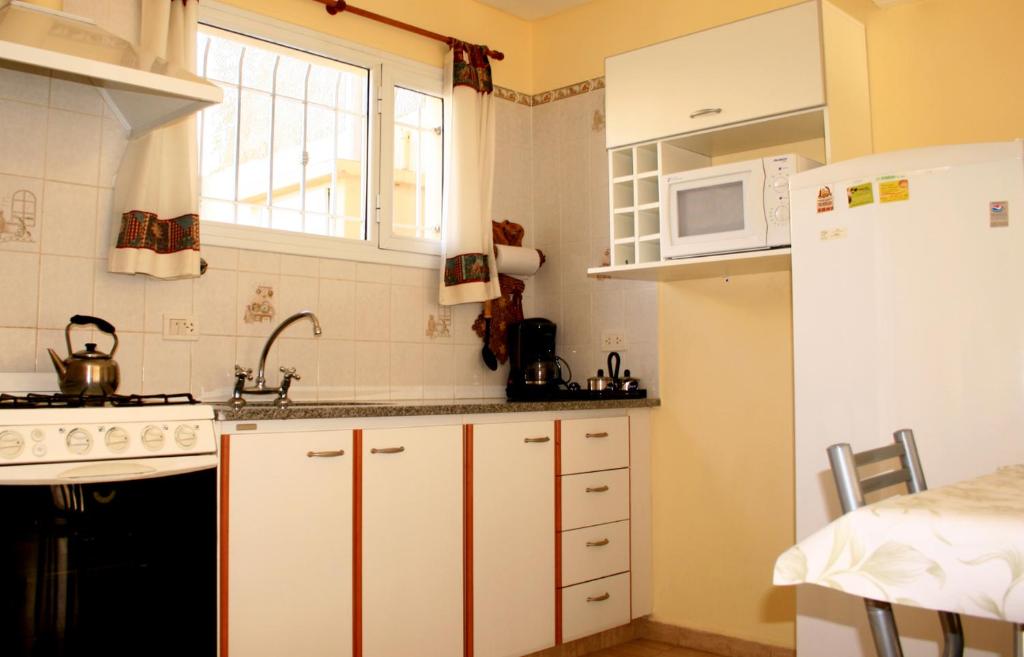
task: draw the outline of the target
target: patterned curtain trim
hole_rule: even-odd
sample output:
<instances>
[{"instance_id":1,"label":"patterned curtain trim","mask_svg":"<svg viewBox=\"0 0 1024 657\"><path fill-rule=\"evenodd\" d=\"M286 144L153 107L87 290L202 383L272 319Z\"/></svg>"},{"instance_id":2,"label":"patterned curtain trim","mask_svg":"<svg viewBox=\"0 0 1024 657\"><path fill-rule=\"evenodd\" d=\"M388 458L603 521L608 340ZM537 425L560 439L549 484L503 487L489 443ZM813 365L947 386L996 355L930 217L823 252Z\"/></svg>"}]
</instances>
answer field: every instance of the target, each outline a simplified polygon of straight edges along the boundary
<instances>
[{"instance_id":1,"label":"patterned curtain trim","mask_svg":"<svg viewBox=\"0 0 1024 657\"><path fill-rule=\"evenodd\" d=\"M122 215L121 225L116 245L117 249L147 249L159 254L169 254L189 250L200 251L200 243L199 218L198 214L188 214L170 219L159 219L156 214L143 211L134 210L126 212Z\"/></svg>"},{"instance_id":2,"label":"patterned curtain trim","mask_svg":"<svg viewBox=\"0 0 1024 657\"><path fill-rule=\"evenodd\" d=\"M487 46L470 44L454 39L451 47L454 51L453 87L462 86L467 86L480 93L489 94L493 92L493 85L491 75L491 69L487 55Z\"/></svg>"},{"instance_id":3,"label":"patterned curtain trim","mask_svg":"<svg viewBox=\"0 0 1024 657\"><path fill-rule=\"evenodd\" d=\"M481 253L470 253L468 254L460 254L446 259L444 273L444 283L446 287L450 287L470 283L485 283L490 281L490 274L487 256Z\"/></svg>"}]
</instances>

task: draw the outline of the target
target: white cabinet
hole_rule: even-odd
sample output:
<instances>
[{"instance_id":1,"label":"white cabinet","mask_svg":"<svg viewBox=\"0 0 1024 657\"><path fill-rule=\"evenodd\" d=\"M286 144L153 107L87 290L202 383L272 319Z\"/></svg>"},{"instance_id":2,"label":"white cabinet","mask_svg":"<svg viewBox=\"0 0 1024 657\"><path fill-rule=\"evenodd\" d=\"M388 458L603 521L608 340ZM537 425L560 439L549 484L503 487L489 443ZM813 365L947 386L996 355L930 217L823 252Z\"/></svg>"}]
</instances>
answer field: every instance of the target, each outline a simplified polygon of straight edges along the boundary
<instances>
[{"instance_id":1,"label":"white cabinet","mask_svg":"<svg viewBox=\"0 0 1024 657\"><path fill-rule=\"evenodd\" d=\"M632 441L629 418L623 416L570 419L561 423L558 494L560 506L559 543L560 564L559 583L559 603L562 641L567 641L629 623L631 619L631 591L630 576L633 542L630 535ZM649 540L639 540L637 557L646 564ZM646 443L645 439L637 439L638 447Z\"/></svg>"},{"instance_id":2,"label":"white cabinet","mask_svg":"<svg viewBox=\"0 0 1024 657\"><path fill-rule=\"evenodd\" d=\"M460 657L463 653L463 429L461 425L363 430L360 453L362 465L361 497L362 653L363 657Z\"/></svg>"},{"instance_id":3,"label":"white cabinet","mask_svg":"<svg viewBox=\"0 0 1024 657\"><path fill-rule=\"evenodd\" d=\"M474 657L517 657L552 646L555 642L555 426L553 421L474 425L472 429L473 525L473 617Z\"/></svg>"},{"instance_id":4,"label":"white cabinet","mask_svg":"<svg viewBox=\"0 0 1024 657\"><path fill-rule=\"evenodd\" d=\"M229 436L223 439L221 452L222 502L222 576L226 577L222 615L227 635L222 637L232 655L248 657L273 657L298 653L307 657L342 657L352 654L352 477L353 471L352 432L347 430Z\"/></svg>"},{"instance_id":5,"label":"white cabinet","mask_svg":"<svg viewBox=\"0 0 1024 657\"><path fill-rule=\"evenodd\" d=\"M607 58L605 63L607 123L606 141L609 148L816 107L825 104L825 87L818 3L810 1Z\"/></svg>"}]
</instances>

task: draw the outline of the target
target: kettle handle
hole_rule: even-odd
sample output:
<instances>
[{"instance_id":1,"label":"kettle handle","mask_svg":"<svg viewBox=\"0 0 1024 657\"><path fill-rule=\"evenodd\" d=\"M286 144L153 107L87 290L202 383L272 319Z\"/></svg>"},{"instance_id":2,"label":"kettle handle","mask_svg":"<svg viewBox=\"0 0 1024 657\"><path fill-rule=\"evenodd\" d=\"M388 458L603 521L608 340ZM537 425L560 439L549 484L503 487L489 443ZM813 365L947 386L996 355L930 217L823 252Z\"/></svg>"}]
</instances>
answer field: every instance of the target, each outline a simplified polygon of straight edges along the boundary
<instances>
[{"instance_id":1,"label":"kettle handle","mask_svg":"<svg viewBox=\"0 0 1024 657\"><path fill-rule=\"evenodd\" d=\"M73 352L70 341L70 330L73 325L93 325L102 332L110 334L114 339L114 344L109 355L112 357L116 351L119 343L115 328L112 324L107 321L100 318L86 315L75 315L70 318L69 323L66 328L66 342L69 355Z\"/></svg>"},{"instance_id":2,"label":"kettle handle","mask_svg":"<svg viewBox=\"0 0 1024 657\"><path fill-rule=\"evenodd\" d=\"M608 354L607 360L608 374L613 380L617 382L619 378L619 369L621 362L621 357L617 352L613 351Z\"/></svg>"}]
</instances>

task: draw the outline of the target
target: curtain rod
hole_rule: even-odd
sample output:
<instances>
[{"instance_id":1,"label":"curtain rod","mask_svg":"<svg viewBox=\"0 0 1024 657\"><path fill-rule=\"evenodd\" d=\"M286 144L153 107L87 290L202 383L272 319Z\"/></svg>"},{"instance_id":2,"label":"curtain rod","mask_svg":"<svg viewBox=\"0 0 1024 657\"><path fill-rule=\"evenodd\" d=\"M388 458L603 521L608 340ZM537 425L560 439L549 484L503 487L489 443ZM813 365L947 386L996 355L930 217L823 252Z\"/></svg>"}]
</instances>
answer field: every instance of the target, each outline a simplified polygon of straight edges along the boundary
<instances>
[{"instance_id":1,"label":"curtain rod","mask_svg":"<svg viewBox=\"0 0 1024 657\"><path fill-rule=\"evenodd\" d=\"M450 46L455 38L446 36L366 10L355 7L344 0L313 0L324 5L328 13L332 15L346 11L350 13L395 27L429 38L440 41ZM501 52L489 49L487 53L488 57L498 60L503 60L505 55Z\"/></svg>"}]
</instances>

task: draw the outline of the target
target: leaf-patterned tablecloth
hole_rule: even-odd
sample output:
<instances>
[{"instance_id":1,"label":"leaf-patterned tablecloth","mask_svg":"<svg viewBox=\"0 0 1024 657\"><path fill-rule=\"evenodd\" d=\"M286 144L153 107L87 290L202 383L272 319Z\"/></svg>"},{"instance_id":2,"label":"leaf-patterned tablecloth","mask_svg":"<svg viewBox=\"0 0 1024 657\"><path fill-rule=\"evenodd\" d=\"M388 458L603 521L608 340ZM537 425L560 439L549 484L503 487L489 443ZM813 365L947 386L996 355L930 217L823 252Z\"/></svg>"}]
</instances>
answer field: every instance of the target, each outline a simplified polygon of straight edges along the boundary
<instances>
[{"instance_id":1,"label":"leaf-patterned tablecloth","mask_svg":"<svg viewBox=\"0 0 1024 657\"><path fill-rule=\"evenodd\" d=\"M810 583L877 600L1024 623L1024 464L1000 468L996 473L915 494L892 497L848 513L784 552L775 563L774 584L781 585Z\"/></svg>"}]
</instances>

